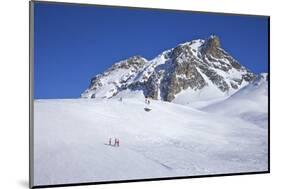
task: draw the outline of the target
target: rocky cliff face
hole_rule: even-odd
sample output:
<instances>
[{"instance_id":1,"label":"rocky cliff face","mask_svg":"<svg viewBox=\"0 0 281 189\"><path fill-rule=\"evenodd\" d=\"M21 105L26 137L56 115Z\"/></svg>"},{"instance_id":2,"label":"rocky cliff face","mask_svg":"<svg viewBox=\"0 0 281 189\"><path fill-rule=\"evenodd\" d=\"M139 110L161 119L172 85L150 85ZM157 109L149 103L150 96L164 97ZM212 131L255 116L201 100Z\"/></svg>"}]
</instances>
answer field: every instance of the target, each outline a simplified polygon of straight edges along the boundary
<instances>
[{"instance_id":1,"label":"rocky cliff face","mask_svg":"<svg viewBox=\"0 0 281 189\"><path fill-rule=\"evenodd\" d=\"M201 97L200 91L205 88L216 90L216 95L230 95L249 83L254 80L256 76L251 72L241 65L234 58L221 48L221 42L217 36L211 36L206 40L195 40L181 44L174 48L163 52L152 60L147 60L140 56L135 56L117 63L103 73L92 78L89 88L80 96L84 98L110 98L118 94L122 91L139 91L145 96L155 99L167 101L173 101L177 95L184 92L191 93L197 92Z\"/></svg>"}]
</instances>

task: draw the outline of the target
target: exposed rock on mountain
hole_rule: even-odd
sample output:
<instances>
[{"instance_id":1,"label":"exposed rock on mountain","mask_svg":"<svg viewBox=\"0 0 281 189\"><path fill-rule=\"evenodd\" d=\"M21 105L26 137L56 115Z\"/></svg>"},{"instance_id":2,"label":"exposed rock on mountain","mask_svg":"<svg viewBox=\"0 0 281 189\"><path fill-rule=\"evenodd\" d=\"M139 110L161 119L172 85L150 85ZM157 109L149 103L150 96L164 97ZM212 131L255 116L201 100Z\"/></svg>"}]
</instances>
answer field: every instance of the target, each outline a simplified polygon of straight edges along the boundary
<instances>
[{"instance_id":1,"label":"exposed rock on mountain","mask_svg":"<svg viewBox=\"0 0 281 189\"><path fill-rule=\"evenodd\" d=\"M211 36L206 40L195 40L181 44L174 48L163 52L152 60L147 60L140 56L134 56L128 59L116 63L103 73L92 78L89 88L80 96L86 98L110 98L117 95L121 95L122 92L138 92L151 98L160 100L187 103L191 101L203 100L231 95L255 79L256 76L242 65L224 50L222 49L220 39L216 36Z\"/></svg>"}]
</instances>

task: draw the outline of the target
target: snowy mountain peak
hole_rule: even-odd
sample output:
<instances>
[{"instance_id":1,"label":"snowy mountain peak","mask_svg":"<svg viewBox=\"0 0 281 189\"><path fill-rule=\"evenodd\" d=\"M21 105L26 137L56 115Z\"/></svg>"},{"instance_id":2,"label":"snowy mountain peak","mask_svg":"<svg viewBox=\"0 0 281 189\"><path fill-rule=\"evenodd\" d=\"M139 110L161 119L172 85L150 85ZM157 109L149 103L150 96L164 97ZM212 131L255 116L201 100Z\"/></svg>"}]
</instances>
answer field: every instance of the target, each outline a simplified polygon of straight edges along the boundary
<instances>
[{"instance_id":1,"label":"snowy mountain peak","mask_svg":"<svg viewBox=\"0 0 281 189\"><path fill-rule=\"evenodd\" d=\"M215 35L212 35L207 39L205 44L209 44L214 47L219 48L220 48L221 44L220 46L220 41L219 37Z\"/></svg>"},{"instance_id":2,"label":"snowy mountain peak","mask_svg":"<svg viewBox=\"0 0 281 189\"><path fill-rule=\"evenodd\" d=\"M228 96L234 93L255 79L256 75L249 71L230 55L226 51L222 49L220 39L214 35L205 40L200 39L194 40L180 44L174 48L164 51L150 61L140 56L134 56L116 63L103 73L92 78L89 88L80 96L86 98L111 98L115 96L124 96L132 93L144 96L148 96L153 99L161 100L183 104L195 101L205 100Z\"/></svg>"},{"instance_id":3,"label":"snowy mountain peak","mask_svg":"<svg viewBox=\"0 0 281 189\"><path fill-rule=\"evenodd\" d=\"M224 55L223 54L220 49L221 45L220 40L217 36L213 35L209 37L203 45L201 49L202 54L208 54L214 56L212 57L220 58Z\"/></svg>"},{"instance_id":4,"label":"snowy mountain peak","mask_svg":"<svg viewBox=\"0 0 281 189\"><path fill-rule=\"evenodd\" d=\"M148 61L144 58L138 55L134 56L133 56L127 59L121 61L113 65L112 68L120 68L129 69L131 67L139 67L141 66L146 62Z\"/></svg>"}]
</instances>

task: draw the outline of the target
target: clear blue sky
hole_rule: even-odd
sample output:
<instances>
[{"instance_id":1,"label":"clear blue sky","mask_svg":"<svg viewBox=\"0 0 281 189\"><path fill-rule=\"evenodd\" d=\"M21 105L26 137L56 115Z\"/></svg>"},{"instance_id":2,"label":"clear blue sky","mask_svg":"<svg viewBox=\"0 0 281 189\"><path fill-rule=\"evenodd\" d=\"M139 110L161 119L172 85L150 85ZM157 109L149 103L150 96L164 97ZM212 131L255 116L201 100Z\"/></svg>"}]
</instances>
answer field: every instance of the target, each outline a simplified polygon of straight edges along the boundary
<instances>
[{"instance_id":1,"label":"clear blue sky","mask_svg":"<svg viewBox=\"0 0 281 189\"><path fill-rule=\"evenodd\" d=\"M118 61L134 55L140 55L148 59L151 59L164 50L175 47L177 44L195 39L205 39L212 34L219 36L223 48L236 58L240 63L256 73L264 72L268 71L268 25L266 17L241 16L169 11L103 7L71 5L67 4L50 4L35 2L35 56L34 79L35 87L34 94L36 99L57 98L78 98L83 91L88 87L91 78L95 75L102 72Z\"/></svg>"}]
</instances>

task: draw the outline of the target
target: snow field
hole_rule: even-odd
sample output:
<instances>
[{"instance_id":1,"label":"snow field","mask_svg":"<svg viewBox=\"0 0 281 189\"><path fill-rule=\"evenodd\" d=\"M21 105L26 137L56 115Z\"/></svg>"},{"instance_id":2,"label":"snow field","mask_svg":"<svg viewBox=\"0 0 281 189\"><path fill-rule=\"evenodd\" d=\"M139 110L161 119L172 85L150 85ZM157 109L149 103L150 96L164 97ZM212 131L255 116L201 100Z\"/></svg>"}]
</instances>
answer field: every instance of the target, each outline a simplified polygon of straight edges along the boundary
<instances>
[{"instance_id":1,"label":"snow field","mask_svg":"<svg viewBox=\"0 0 281 189\"><path fill-rule=\"evenodd\" d=\"M183 105L151 100L152 111L148 112L144 111L144 99L126 96L121 103L117 98L107 99L76 99L54 100L35 100L34 157L35 185L93 182L103 181L137 179L198 175L261 171L267 170L267 126L260 127L261 121L254 122L240 118L205 112ZM120 139L120 147L107 146L109 137L115 137Z\"/></svg>"}]
</instances>

